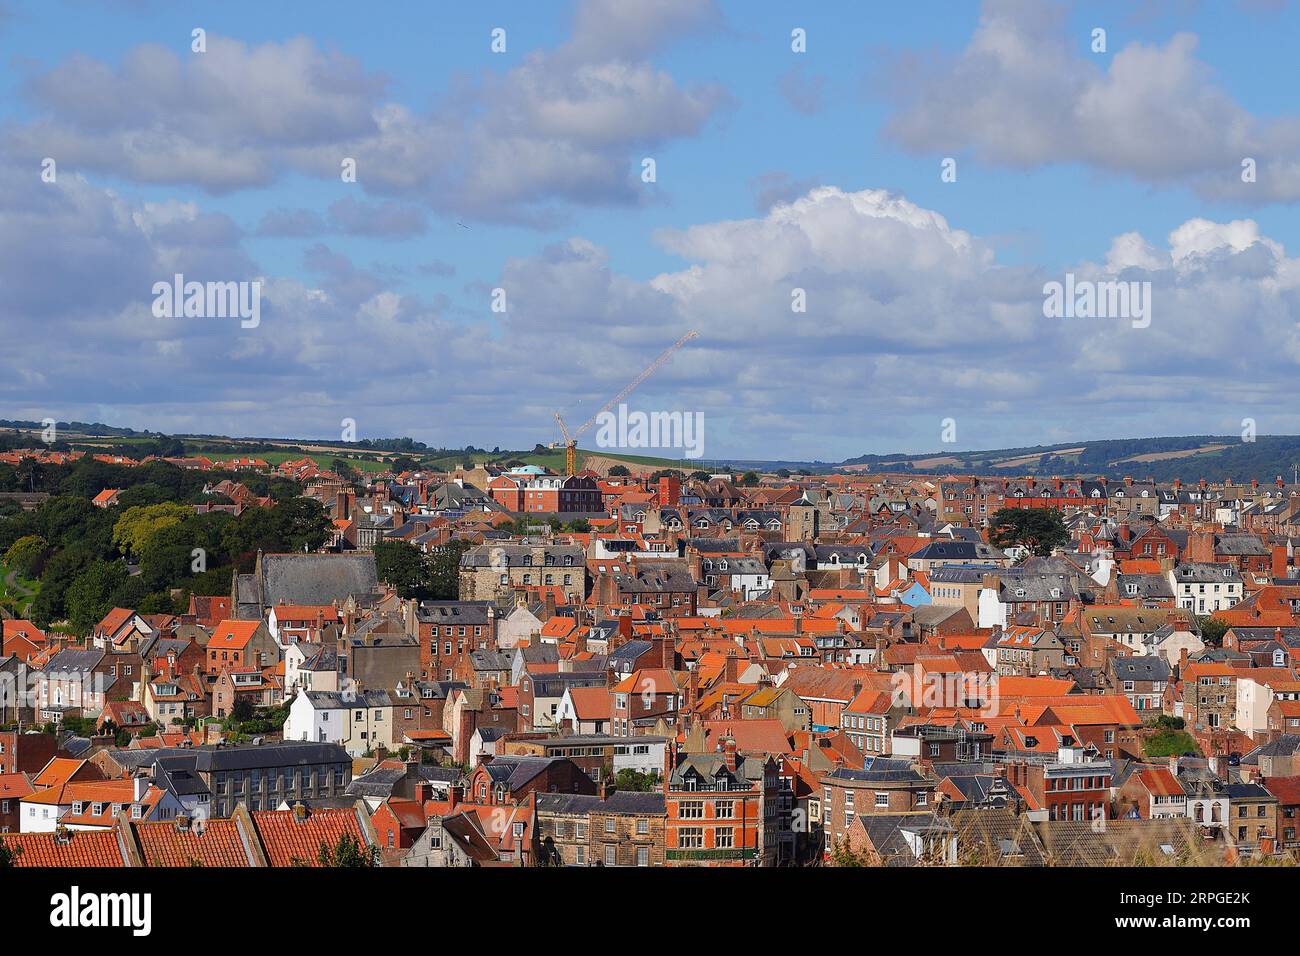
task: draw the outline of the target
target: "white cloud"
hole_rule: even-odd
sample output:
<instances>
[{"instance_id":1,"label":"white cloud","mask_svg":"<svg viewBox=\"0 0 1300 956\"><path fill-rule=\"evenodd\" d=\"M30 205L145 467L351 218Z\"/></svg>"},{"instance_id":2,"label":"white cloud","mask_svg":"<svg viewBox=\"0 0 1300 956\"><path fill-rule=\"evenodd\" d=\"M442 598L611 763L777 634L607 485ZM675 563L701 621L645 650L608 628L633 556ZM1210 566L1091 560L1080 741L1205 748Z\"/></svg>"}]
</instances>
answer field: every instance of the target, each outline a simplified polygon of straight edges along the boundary
<instances>
[{"instance_id":1,"label":"white cloud","mask_svg":"<svg viewBox=\"0 0 1300 956\"><path fill-rule=\"evenodd\" d=\"M1254 201L1292 201L1300 197L1300 115L1266 119L1254 116L1217 85L1212 70L1196 57L1197 36L1178 33L1163 44L1130 43L1106 58L1081 53L1079 38L1067 36L1064 5L1033 0L986 0L978 27L966 48L954 58L924 63L912 58L897 61L891 74L898 107L885 128L888 134L910 150L951 154L968 148L986 162L1018 168L1076 162L1148 183L1189 185L1203 196ZM1242 161L1248 157L1257 161L1257 182L1242 183Z\"/></svg>"}]
</instances>

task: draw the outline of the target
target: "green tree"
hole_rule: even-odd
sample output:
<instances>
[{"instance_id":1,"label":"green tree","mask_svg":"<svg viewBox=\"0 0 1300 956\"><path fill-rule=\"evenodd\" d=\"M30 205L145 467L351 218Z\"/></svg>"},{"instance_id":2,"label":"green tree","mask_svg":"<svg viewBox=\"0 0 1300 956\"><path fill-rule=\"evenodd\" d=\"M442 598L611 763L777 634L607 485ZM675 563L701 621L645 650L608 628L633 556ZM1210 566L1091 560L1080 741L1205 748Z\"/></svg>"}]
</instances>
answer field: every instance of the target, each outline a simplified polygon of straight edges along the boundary
<instances>
[{"instance_id":1,"label":"green tree","mask_svg":"<svg viewBox=\"0 0 1300 956\"><path fill-rule=\"evenodd\" d=\"M1214 646L1222 646L1223 638L1230 625L1214 616L1198 616L1197 621L1203 640L1207 643Z\"/></svg>"},{"instance_id":2,"label":"green tree","mask_svg":"<svg viewBox=\"0 0 1300 956\"><path fill-rule=\"evenodd\" d=\"M995 512L990 520L989 540L995 547L1004 548L1023 546L1038 556L1049 556L1055 548L1065 545L1071 539L1059 511L1052 508L1003 508Z\"/></svg>"},{"instance_id":3,"label":"green tree","mask_svg":"<svg viewBox=\"0 0 1300 956\"><path fill-rule=\"evenodd\" d=\"M17 540L5 553L4 563L10 568L17 571L22 577L32 578L37 576L42 561L49 549L47 540L38 535L25 535Z\"/></svg>"},{"instance_id":4,"label":"green tree","mask_svg":"<svg viewBox=\"0 0 1300 956\"><path fill-rule=\"evenodd\" d=\"M15 867L18 858L23 851L21 847L16 846L10 847L1 835L0 838L0 869L5 869Z\"/></svg>"},{"instance_id":5,"label":"green tree","mask_svg":"<svg viewBox=\"0 0 1300 956\"><path fill-rule=\"evenodd\" d=\"M374 846L363 847L359 840L350 833L343 833L332 847L324 842L320 843L318 854L318 863L324 867L349 868L370 868L378 866L379 849Z\"/></svg>"},{"instance_id":6,"label":"green tree","mask_svg":"<svg viewBox=\"0 0 1300 956\"><path fill-rule=\"evenodd\" d=\"M836 843L832 849L830 856L830 863L837 867L867 867L872 865L868 855L865 851L856 851L845 839Z\"/></svg>"},{"instance_id":7,"label":"green tree","mask_svg":"<svg viewBox=\"0 0 1300 956\"><path fill-rule=\"evenodd\" d=\"M176 503L166 502L158 504L128 508L114 526L112 538L123 554L139 555L144 551L151 538L163 529L176 525L195 513L191 507Z\"/></svg>"},{"instance_id":8,"label":"green tree","mask_svg":"<svg viewBox=\"0 0 1300 956\"><path fill-rule=\"evenodd\" d=\"M656 778L653 773L644 773L631 768L624 768L616 773L614 777L614 783L617 790L624 791L649 792L653 791Z\"/></svg>"},{"instance_id":9,"label":"green tree","mask_svg":"<svg viewBox=\"0 0 1300 956\"><path fill-rule=\"evenodd\" d=\"M416 547L405 541L379 541L373 548L377 575L381 580L394 586L401 597L406 599L424 597L429 589L429 568L425 555Z\"/></svg>"},{"instance_id":10,"label":"green tree","mask_svg":"<svg viewBox=\"0 0 1300 956\"><path fill-rule=\"evenodd\" d=\"M40 627L46 627L52 622L63 619L66 614L66 596L69 588L83 570L96 560L96 556L90 548L83 546L71 546L59 552L47 562L41 577L41 588L31 607L32 620Z\"/></svg>"},{"instance_id":11,"label":"green tree","mask_svg":"<svg viewBox=\"0 0 1300 956\"><path fill-rule=\"evenodd\" d=\"M461 555L470 548L470 543L460 540L454 540L447 545L430 553L428 567L428 587L431 599L438 600L459 600L459 573Z\"/></svg>"},{"instance_id":12,"label":"green tree","mask_svg":"<svg viewBox=\"0 0 1300 956\"><path fill-rule=\"evenodd\" d=\"M626 477L630 475L629 469L625 466L617 463L608 470L608 475L612 477Z\"/></svg>"},{"instance_id":13,"label":"green tree","mask_svg":"<svg viewBox=\"0 0 1300 956\"><path fill-rule=\"evenodd\" d=\"M113 608L115 592L126 583L128 575L122 562L97 560L79 573L67 590L66 601L68 619L78 633L85 634Z\"/></svg>"}]
</instances>

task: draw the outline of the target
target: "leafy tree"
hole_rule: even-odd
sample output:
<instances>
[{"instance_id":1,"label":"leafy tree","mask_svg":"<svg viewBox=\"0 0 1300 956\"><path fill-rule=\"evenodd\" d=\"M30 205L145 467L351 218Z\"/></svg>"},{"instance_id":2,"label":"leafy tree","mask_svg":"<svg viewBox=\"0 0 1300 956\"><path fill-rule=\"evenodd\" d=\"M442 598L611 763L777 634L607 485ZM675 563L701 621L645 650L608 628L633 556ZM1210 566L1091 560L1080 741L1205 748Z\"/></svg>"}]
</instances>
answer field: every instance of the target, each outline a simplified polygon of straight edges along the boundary
<instances>
[{"instance_id":1,"label":"leafy tree","mask_svg":"<svg viewBox=\"0 0 1300 956\"><path fill-rule=\"evenodd\" d=\"M429 589L429 568L424 554L416 546L404 541L380 541L373 547L377 576L382 580L396 587L400 596L407 599L423 596Z\"/></svg>"},{"instance_id":2,"label":"leafy tree","mask_svg":"<svg viewBox=\"0 0 1300 956\"><path fill-rule=\"evenodd\" d=\"M114 607L114 594L127 582L127 573L123 563L97 560L79 573L67 590L66 597L67 617L78 633L85 634Z\"/></svg>"},{"instance_id":3,"label":"leafy tree","mask_svg":"<svg viewBox=\"0 0 1300 956\"><path fill-rule=\"evenodd\" d=\"M612 477L626 477L630 475L629 469L625 466L617 463L608 470L608 475Z\"/></svg>"},{"instance_id":4,"label":"leafy tree","mask_svg":"<svg viewBox=\"0 0 1300 956\"><path fill-rule=\"evenodd\" d=\"M649 792L653 791L656 778L654 774L641 772L631 768L624 768L616 773L614 777L614 783L617 790L624 791Z\"/></svg>"},{"instance_id":5,"label":"leafy tree","mask_svg":"<svg viewBox=\"0 0 1300 956\"><path fill-rule=\"evenodd\" d=\"M471 547L470 543L462 540L453 540L447 545L431 552L429 556L429 588L431 600L459 600L459 576L461 556Z\"/></svg>"},{"instance_id":6,"label":"leafy tree","mask_svg":"<svg viewBox=\"0 0 1300 956\"><path fill-rule=\"evenodd\" d=\"M194 514L193 509L183 504L165 502L158 504L128 508L114 526L112 538L123 554L141 555L152 537L162 530L177 524Z\"/></svg>"},{"instance_id":7,"label":"leafy tree","mask_svg":"<svg viewBox=\"0 0 1300 956\"><path fill-rule=\"evenodd\" d=\"M1200 751L1195 739L1192 735L1183 730L1177 730L1170 728L1165 728L1144 739L1143 744L1144 753L1151 758L1163 758L1171 756L1178 756L1189 753L1199 755Z\"/></svg>"},{"instance_id":8,"label":"leafy tree","mask_svg":"<svg viewBox=\"0 0 1300 956\"><path fill-rule=\"evenodd\" d=\"M63 619L66 613L65 597L69 588L80 573L96 559L96 555L86 546L72 546L61 551L48 561L41 577L41 589L31 607L32 620L40 627L46 627L52 622Z\"/></svg>"},{"instance_id":9,"label":"leafy tree","mask_svg":"<svg viewBox=\"0 0 1300 956\"><path fill-rule=\"evenodd\" d=\"M343 833L332 847L324 842L320 843L318 854L318 863L324 867L349 868L371 868L378 865L379 849L373 846L363 847L358 839L350 833Z\"/></svg>"},{"instance_id":10,"label":"leafy tree","mask_svg":"<svg viewBox=\"0 0 1300 956\"><path fill-rule=\"evenodd\" d=\"M1003 508L994 513L990 520L989 540L995 547L1004 548L1022 545L1038 556L1049 556L1055 548L1065 545L1069 540L1069 535L1059 511L1052 508Z\"/></svg>"},{"instance_id":11,"label":"leafy tree","mask_svg":"<svg viewBox=\"0 0 1300 956\"><path fill-rule=\"evenodd\" d=\"M5 553L4 561L7 566L15 570L23 577L32 578L38 575L43 560L49 549L48 541L38 535L25 535L17 540Z\"/></svg>"},{"instance_id":12,"label":"leafy tree","mask_svg":"<svg viewBox=\"0 0 1300 956\"><path fill-rule=\"evenodd\" d=\"M361 475L359 470L344 459L336 457L331 460L330 469L332 471L345 481L352 484L358 483L361 479Z\"/></svg>"},{"instance_id":13,"label":"leafy tree","mask_svg":"<svg viewBox=\"0 0 1300 956\"><path fill-rule=\"evenodd\" d=\"M830 863L837 867L867 867L872 865L867 851L856 851L845 839L836 843L832 849L830 856Z\"/></svg>"},{"instance_id":14,"label":"leafy tree","mask_svg":"<svg viewBox=\"0 0 1300 956\"><path fill-rule=\"evenodd\" d=\"M1200 629L1202 638L1209 644L1216 646L1222 646L1223 638L1230 625L1214 616L1197 616L1197 623Z\"/></svg>"},{"instance_id":15,"label":"leafy tree","mask_svg":"<svg viewBox=\"0 0 1300 956\"><path fill-rule=\"evenodd\" d=\"M14 867L18 858L23 852L22 847L16 846L10 847L1 835L0 837L0 869L5 869Z\"/></svg>"},{"instance_id":16,"label":"leafy tree","mask_svg":"<svg viewBox=\"0 0 1300 956\"><path fill-rule=\"evenodd\" d=\"M759 482L759 476L755 471L751 470L745 472L738 481L737 484L741 486L756 486Z\"/></svg>"}]
</instances>

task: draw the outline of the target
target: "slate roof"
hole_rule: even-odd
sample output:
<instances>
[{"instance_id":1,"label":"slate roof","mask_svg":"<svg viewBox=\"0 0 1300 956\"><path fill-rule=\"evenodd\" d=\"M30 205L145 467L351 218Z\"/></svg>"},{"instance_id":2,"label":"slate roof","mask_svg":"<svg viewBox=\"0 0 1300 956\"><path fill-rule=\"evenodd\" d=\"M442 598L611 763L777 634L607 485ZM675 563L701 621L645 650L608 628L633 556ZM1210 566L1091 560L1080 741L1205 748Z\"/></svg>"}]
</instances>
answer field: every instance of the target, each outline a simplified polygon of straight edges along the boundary
<instances>
[{"instance_id":1,"label":"slate roof","mask_svg":"<svg viewBox=\"0 0 1300 956\"><path fill-rule=\"evenodd\" d=\"M378 583L374 557L371 553L339 554L294 554L263 554L259 559L261 592L260 601L262 607L284 604L299 605L326 605L335 602L342 604L350 597L362 597L376 591Z\"/></svg>"},{"instance_id":2,"label":"slate roof","mask_svg":"<svg viewBox=\"0 0 1300 956\"><path fill-rule=\"evenodd\" d=\"M666 815L666 799L662 793L630 791L615 791L604 799L596 795L563 794L557 793L539 794L537 798L537 812L584 814L593 812L638 815Z\"/></svg>"},{"instance_id":3,"label":"slate roof","mask_svg":"<svg viewBox=\"0 0 1300 956\"><path fill-rule=\"evenodd\" d=\"M1112 672L1117 681L1146 681L1167 682L1170 678L1170 666L1164 658L1156 656L1149 657L1122 657L1111 660Z\"/></svg>"}]
</instances>

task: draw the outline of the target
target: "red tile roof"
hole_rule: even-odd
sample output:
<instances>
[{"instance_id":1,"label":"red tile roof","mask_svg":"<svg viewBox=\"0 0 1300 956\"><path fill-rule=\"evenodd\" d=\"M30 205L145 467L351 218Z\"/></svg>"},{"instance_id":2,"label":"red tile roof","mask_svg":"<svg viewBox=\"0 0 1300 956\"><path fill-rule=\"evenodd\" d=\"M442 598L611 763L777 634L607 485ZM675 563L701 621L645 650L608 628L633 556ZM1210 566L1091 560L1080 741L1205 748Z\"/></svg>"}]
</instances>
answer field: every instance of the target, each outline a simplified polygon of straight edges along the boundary
<instances>
[{"instance_id":1,"label":"red tile roof","mask_svg":"<svg viewBox=\"0 0 1300 956\"><path fill-rule=\"evenodd\" d=\"M194 826L180 831L174 821L136 824L134 829L139 842L146 867L182 867L198 865L214 867L247 867L252 865L236 820L223 818L210 820L200 827Z\"/></svg>"},{"instance_id":2,"label":"red tile roof","mask_svg":"<svg viewBox=\"0 0 1300 956\"><path fill-rule=\"evenodd\" d=\"M311 810L305 819L297 820L292 810L253 812L253 818L271 866L319 866L318 855L322 844L333 848L345 832L350 834L364 846L370 841L362 828L355 808L323 808Z\"/></svg>"},{"instance_id":3,"label":"red tile roof","mask_svg":"<svg viewBox=\"0 0 1300 956\"><path fill-rule=\"evenodd\" d=\"M19 851L14 867L123 867L127 865L115 828L102 830L68 831L64 842L53 833L0 834L0 841Z\"/></svg>"}]
</instances>

